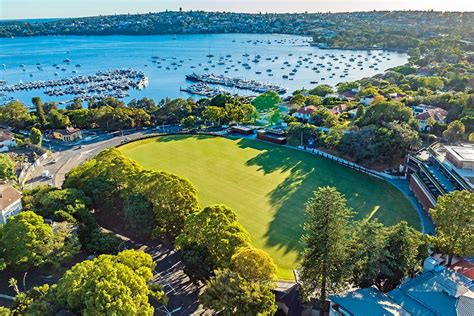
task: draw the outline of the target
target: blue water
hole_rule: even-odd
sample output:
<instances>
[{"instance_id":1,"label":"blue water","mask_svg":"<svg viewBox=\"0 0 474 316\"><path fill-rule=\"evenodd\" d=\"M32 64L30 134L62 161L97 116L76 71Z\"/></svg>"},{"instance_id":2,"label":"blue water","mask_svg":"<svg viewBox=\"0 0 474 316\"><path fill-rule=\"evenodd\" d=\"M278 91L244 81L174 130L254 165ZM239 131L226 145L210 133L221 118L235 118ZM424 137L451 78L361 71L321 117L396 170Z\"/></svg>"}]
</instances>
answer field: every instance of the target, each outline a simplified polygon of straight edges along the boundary
<instances>
[{"instance_id":1,"label":"blue water","mask_svg":"<svg viewBox=\"0 0 474 316\"><path fill-rule=\"evenodd\" d=\"M185 75L194 72L199 74L209 72L247 79L253 79L278 84L286 88L291 92L297 89L312 87L311 81L333 85L343 81L352 81L380 73L387 69L407 62L406 54L385 51L325 50L309 46L307 37L271 34L217 34L213 35L193 35L125 36L97 36L83 37L71 36L0 39L0 78L10 84L39 80L55 79L94 73L98 71L123 68L132 68L144 71L149 79L148 88L130 91L131 96L125 99L148 97L157 100L167 97L188 97L193 96L178 89L191 84L185 80ZM52 97L43 94L41 90L13 92L6 96L29 103L34 96L40 96L46 101L63 101L72 99L72 96ZM298 62L305 58L309 60L302 62L293 80L283 79L282 75L288 75ZM347 77L339 78L351 57L355 60L349 68ZM159 69L152 61L152 55L166 60L160 62L163 68ZM315 64L320 63L326 64L332 62L331 72ZM369 67L373 62L375 56L381 59L377 66L378 70ZM262 56L259 63L251 62L257 54ZM64 72L53 68L53 63L65 68ZM246 62L253 68L248 70L241 65ZM363 62L363 71L356 65L359 60ZM233 91L243 94L256 94L249 91ZM224 65L218 65L219 57L223 57ZM71 60L69 66L62 61L66 58ZM267 69L272 69L273 76L268 76ZM321 73L316 73L311 67L319 68ZM177 67L171 66L174 61L181 66ZM37 69L37 63L41 64L42 70ZM333 55L339 60L334 60L328 56ZM286 66L283 62L288 62L292 67ZM329 78L331 73L335 73L334 78ZM76 68L75 64L81 64L80 68ZM209 53L216 57L208 58ZM54 72L59 72L59 76L55 76ZM207 66L210 71L204 71ZM77 75L71 72L77 70ZM21 64L25 65L24 72Z\"/></svg>"}]
</instances>

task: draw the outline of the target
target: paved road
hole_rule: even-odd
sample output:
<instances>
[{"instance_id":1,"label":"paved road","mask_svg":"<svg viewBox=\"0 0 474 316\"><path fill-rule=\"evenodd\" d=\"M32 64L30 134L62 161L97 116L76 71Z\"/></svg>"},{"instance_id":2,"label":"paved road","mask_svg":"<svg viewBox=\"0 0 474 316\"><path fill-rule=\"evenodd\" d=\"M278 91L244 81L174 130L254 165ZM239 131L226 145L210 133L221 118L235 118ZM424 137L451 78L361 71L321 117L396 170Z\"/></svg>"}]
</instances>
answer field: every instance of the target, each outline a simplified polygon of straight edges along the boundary
<instances>
[{"instance_id":1,"label":"paved road","mask_svg":"<svg viewBox=\"0 0 474 316\"><path fill-rule=\"evenodd\" d=\"M145 135L151 135L160 131L158 130L133 130L131 131L124 131L123 134L105 134L97 136L87 141L83 140L72 144L62 143L50 141L45 143L44 146L50 148L52 155L50 158L42 162L32 173L25 183L25 189L31 189L41 185L49 185L57 187L61 187L66 174L72 169L76 167L85 161L95 156L103 150L117 146L125 141L139 138ZM178 127L174 126L170 126L166 127L166 132L177 131ZM45 171L49 171L50 177L43 176Z\"/></svg>"}]
</instances>

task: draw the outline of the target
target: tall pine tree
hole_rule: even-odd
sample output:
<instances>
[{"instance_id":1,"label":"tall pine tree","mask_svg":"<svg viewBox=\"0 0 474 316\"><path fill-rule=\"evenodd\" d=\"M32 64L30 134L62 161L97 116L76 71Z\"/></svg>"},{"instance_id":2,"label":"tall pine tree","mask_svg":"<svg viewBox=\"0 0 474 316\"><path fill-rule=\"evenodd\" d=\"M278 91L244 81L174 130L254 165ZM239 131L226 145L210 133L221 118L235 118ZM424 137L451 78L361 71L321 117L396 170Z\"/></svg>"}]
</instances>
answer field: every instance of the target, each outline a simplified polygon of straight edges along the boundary
<instances>
[{"instance_id":1,"label":"tall pine tree","mask_svg":"<svg viewBox=\"0 0 474 316\"><path fill-rule=\"evenodd\" d=\"M342 194L337 191L334 187L322 187L315 191L313 195L306 204L306 221L304 225L304 234L302 238L303 248L302 260L300 272L300 278L306 299L311 299L318 295L323 308L327 310L327 296L337 290L345 283L351 272L347 267L349 255L350 239L350 231L349 226L352 216L352 210L346 206L346 200Z\"/></svg>"}]
</instances>

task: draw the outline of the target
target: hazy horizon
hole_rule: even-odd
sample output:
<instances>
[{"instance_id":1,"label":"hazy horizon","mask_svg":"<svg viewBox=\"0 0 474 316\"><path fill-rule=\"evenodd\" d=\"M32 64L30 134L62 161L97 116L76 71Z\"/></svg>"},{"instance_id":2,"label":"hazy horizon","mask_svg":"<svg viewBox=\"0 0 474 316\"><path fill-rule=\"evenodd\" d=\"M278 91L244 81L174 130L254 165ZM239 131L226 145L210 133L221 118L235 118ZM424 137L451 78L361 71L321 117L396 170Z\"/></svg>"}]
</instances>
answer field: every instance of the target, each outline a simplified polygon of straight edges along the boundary
<instances>
[{"instance_id":1,"label":"hazy horizon","mask_svg":"<svg viewBox=\"0 0 474 316\"><path fill-rule=\"evenodd\" d=\"M474 1L464 0L453 1L439 0L340 0L327 1L315 0L295 0L291 1L275 0L204 0L200 1L184 0L0 0L0 20L23 19L62 18L117 14L158 12L168 10L176 11L180 8L186 11L193 10L241 12L255 13L262 12L288 13L299 12L341 12L383 10L424 10L447 11L474 11Z\"/></svg>"}]
</instances>

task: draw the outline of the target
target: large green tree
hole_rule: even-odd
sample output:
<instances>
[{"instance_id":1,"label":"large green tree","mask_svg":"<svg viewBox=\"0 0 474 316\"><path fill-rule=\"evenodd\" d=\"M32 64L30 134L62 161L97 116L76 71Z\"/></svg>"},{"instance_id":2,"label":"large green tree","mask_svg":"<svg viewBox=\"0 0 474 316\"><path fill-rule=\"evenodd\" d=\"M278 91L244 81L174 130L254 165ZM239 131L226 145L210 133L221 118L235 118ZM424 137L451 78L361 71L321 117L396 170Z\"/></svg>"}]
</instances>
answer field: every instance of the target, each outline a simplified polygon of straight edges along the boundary
<instances>
[{"instance_id":1,"label":"large green tree","mask_svg":"<svg viewBox=\"0 0 474 316\"><path fill-rule=\"evenodd\" d=\"M233 272L229 268L222 271L217 271L215 276L210 279L206 284L206 288L200 297L200 301L208 308L221 312L225 315L274 315L277 309L275 302L275 296L271 289L268 285L255 282L248 281L241 276L237 272Z\"/></svg>"},{"instance_id":2,"label":"large green tree","mask_svg":"<svg viewBox=\"0 0 474 316\"><path fill-rule=\"evenodd\" d=\"M143 170L137 176L134 180L132 190L140 194L151 203L156 225L153 231L154 236L162 239L173 240L182 232L186 217L198 210L198 204L196 191L194 187L188 180L166 172L151 171Z\"/></svg>"},{"instance_id":3,"label":"large green tree","mask_svg":"<svg viewBox=\"0 0 474 316\"><path fill-rule=\"evenodd\" d=\"M360 118L359 123L360 126L375 125L381 126L392 122L406 123L413 127L416 127L416 123L414 119L412 110L400 102L394 101L387 101L385 102L379 102L374 104L367 107L362 117Z\"/></svg>"},{"instance_id":4,"label":"large green tree","mask_svg":"<svg viewBox=\"0 0 474 316\"><path fill-rule=\"evenodd\" d=\"M4 106L0 107L0 124L5 124L5 125L21 129L31 126L34 120L27 108L26 109L25 105L18 101L12 101Z\"/></svg>"},{"instance_id":5,"label":"large green tree","mask_svg":"<svg viewBox=\"0 0 474 316\"><path fill-rule=\"evenodd\" d=\"M51 246L50 242L52 238L53 234L51 226L45 224L43 218L30 211L24 211L15 216L11 217L3 227L0 242L1 246L0 249L3 250L2 257L4 258L6 265L21 270L25 270L31 267L38 267L46 262L51 251Z\"/></svg>"},{"instance_id":6,"label":"large green tree","mask_svg":"<svg viewBox=\"0 0 474 316\"><path fill-rule=\"evenodd\" d=\"M48 120L50 128L55 129L62 129L70 125L70 122L69 117L66 116L61 112L56 109L52 109L49 113L48 116Z\"/></svg>"},{"instance_id":7,"label":"large green tree","mask_svg":"<svg viewBox=\"0 0 474 316\"><path fill-rule=\"evenodd\" d=\"M252 103L258 111L266 111L271 110L275 108L277 104L281 103L282 101L278 93L277 93L273 91L268 91L262 94L261 94L255 98L252 102Z\"/></svg>"},{"instance_id":8,"label":"large green tree","mask_svg":"<svg viewBox=\"0 0 474 316\"><path fill-rule=\"evenodd\" d=\"M33 105L35 106L36 114L38 118L38 123L40 124L41 128L43 128L48 124L47 119L45 114L44 105L40 97L33 97L32 100Z\"/></svg>"},{"instance_id":9,"label":"large green tree","mask_svg":"<svg viewBox=\"0 0 474 316\"><path fill-rule=\"evenodd\" d=\"M35 145L41 146L42 144L42 134L40 130L34 127L33 127L30 132L30 142Z\"/></svg>"},{"instance_id":10,"label":"large green tree","mask_svg":"<svg viewBox=\"0 0 474 316\"><path fill-rule=\"evenodd\" d=\"M435 208L430 210L434 221L437 225L436 234L433 239L434 244L437 250L445 254L449 255L448 264L451 264L453 255L466 256L474 256L474 193L463 190L464 191L454 191L448 194L443 195L439 197Z\"/></svg>"},{"instance_id":11,"label":"large green tree","mask_svg":"<svg viewBox=\"0 0 474 316\"><path fill-rule=\"evenodd\" d=\"M36 267L48 264L54 268L58 268L61 263L69 259L80 250L80 246L78 237L72 224L66 222L60 223L56 223L53 230L49 225L45 224L43 218L30 211L25 211L9 219L2 229L0 236L0 244L1 248L0 257L3 257L4 264L19 270L25 270L32 267Z\"/></svg>"},{"instance_id":12,"label":"large green tree","mask_svg":"<svg viewBox=\"0 0 474 316\"><path fill-rule=\"evenodd\" d=\"M150 255L143 252L132 250L127 250L115 255L102 255L92 260L82 261L66 271L57 284L49 287L34 289L22 296L30 299L25 306L26 314L37 315L51 315L60 314L65 310L76 314L87 315L154 315L154 309L149 302L149 298L153 298L165 303L166 299L165 295L158 284L151 283L153 272L154 263Z\"/></svg>"},{"instance_id":13,"label":"large green tree","mask_svg":"<svg viewBox=\"0 0 474 316\"><path fill-rule=\"evenodd\" d=\"M195 249L198 244L208 255L208 259L212 269L229 267L231 263L231 259L240 247L246 247L250 245L250 238L248 232L236 220L236 215L234 211L225 205L211 205L196 213L190 214L186 219L182 233L176 238L176 248L186 252Z\"/></svg>"},{"instance_id":14,"label":"large green tree","mask_svg":"<svg viewBox=\"0 0 474 316\"><path fill-rule=\"evenodd\" d=\"M274 263L272 258L263 250L251 247L246 247L244 248L240 248L237 253L232 256L232 271L236 272L246 280L271 285L276 279L276 275L277 267Z\"/></svg>"},{"instance_id":15,"label":"large green tree","mask_svg":"<svg viewBox=\"0 0 474 316\"><path fill-rule=\"evenodd\" d=\"M0 154L0 182L10 180L15 178L15 174L14 163L12 159L8 155L4 154Z\"/></svg>"},{"instance_id":16,"label":"large green tree","mask_svg":"<svg viewBox=\"0 0 474 316\"><path fill-rule=\"evenodd\" d=\"M407 222L403 221L387 228L385 244L379 262L381 270L377 282L377 286L384 292L390 291L401 283L405 277L414 275L419 270L421 262L428 256L427 246L420 232L409 226Z\"/></svg>"},{"instance_id":17,"label":"large green tree","mask_svg":"<svg viewBox=\"0 0 474 316\"><path fill-rule=\"evenodd\" d=\"M310 94L312 95L316 95L321 97L325 97L326 95L334 93L334 91L332 87L328 85L322 84L324 85L319 85L309 91Z\"/></svg>"},{"instance_id":18,"label":"large green tree","mask_svg":"<svg viewBox=\"0 0 474 316\"><path fill-rule=\"evenodd\" d=\"M300 272L300 279L302 283L303 291L307 299L311 299L314 294L318 293L320 301L324 308L327 309L326 303L327 295L339 289L343 283L347 280L349 270L347 267L350 243L350 222L352 215L351 209L346 206L346 199L333 187L322 187L313 192L313 196L307 201L305 209L306 213L306 219L303 227L304 231L302 239L302 247L303 249Z\"/></svg>"},{"instance_id":19,"label":"large green tree","mask_svg":"<svg viewBox=\"0 0 474 316\"><path fill-rule=\"evenodd\" d=\"M459 120L455 120L448 125L446 130L443 132L443 136L450 141L457 141L461 139L465 132L465 128L464 124L460 121Z\"/></svg>"},{"instance_id":20,"label":"large green tree","mask_svg":"<svg viewBox=\"0 0 474 316\"><path fill-rule=\"evenodd\" d=\"M373 220L363 219L356 224L352 234L352 246L350 250L351 252L352 278L354 283L359 287L369 287L377 283L380 273L380 268L379 261L381 257L382 250L385 244L385 227L375 219Z\"/></svg>"}]
</instances>

